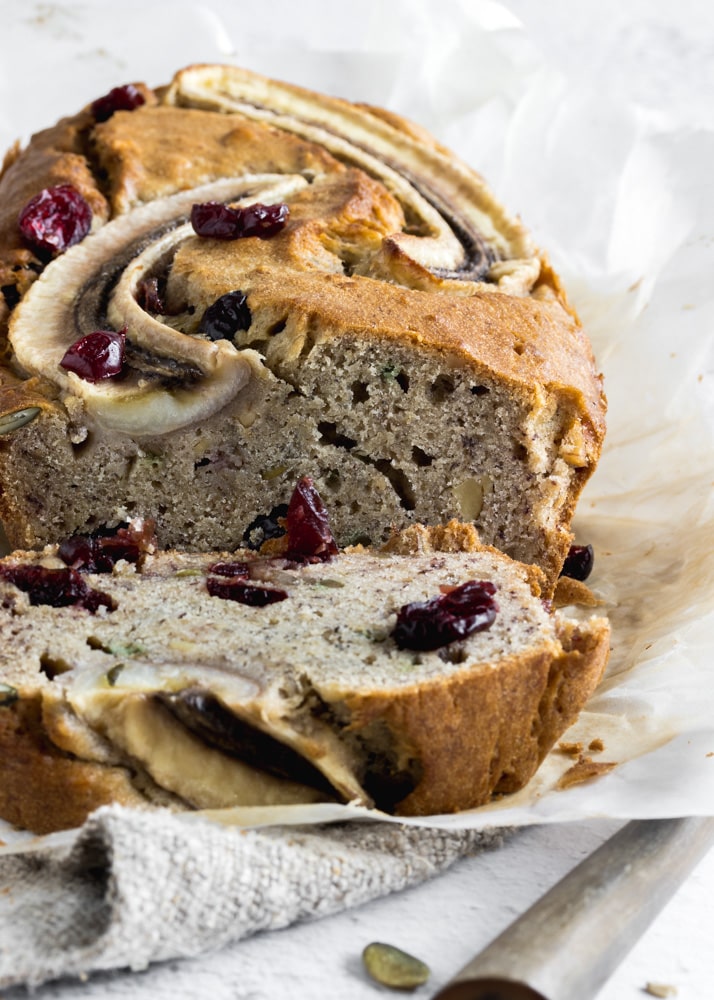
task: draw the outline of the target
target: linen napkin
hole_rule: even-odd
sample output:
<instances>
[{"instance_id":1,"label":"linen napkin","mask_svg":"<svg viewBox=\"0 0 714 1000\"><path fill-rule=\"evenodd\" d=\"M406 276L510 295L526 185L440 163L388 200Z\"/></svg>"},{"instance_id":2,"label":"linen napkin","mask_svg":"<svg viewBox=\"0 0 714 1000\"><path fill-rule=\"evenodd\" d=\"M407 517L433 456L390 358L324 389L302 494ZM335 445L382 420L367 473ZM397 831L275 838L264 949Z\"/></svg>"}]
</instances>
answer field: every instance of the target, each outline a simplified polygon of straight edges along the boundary
<instances>
[{"instance_id":1,"label":"linen napkin","mask_svg":"<svg viewBox=\"0 0 714 1000\"><path fill-rule=\"evenodd\" d=\"M34 986L63 976L84 976L92 971L126 968L138 971L153 962L210 952L257 932L281 928L295 922L321 917L425 881L465 855L500 844L504 830L452 831L369 822L315 826L239 829L159 810L143 812L110 805L95 812L69 843L0 856L0 988L23 984Z\"/></svg>"}]
</instances>

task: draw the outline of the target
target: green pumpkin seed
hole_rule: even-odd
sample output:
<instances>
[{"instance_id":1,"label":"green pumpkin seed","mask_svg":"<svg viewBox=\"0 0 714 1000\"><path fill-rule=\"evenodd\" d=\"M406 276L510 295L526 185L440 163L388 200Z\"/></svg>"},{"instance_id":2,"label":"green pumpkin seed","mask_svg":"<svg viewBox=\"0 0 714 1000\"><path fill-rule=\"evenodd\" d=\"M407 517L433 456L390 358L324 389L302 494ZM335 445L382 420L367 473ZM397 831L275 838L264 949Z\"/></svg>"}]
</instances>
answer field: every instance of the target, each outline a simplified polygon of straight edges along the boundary
<instances>
[{"instance_id":1,"label":"green pumpkin seed","mask_svg":"<svg viewBox=\"0 0 714 1000\"><path fill-rule=\"evenodd\" d=\"M268 469L262 470L260 474L262 479L268 481L275 479L285 474L289 469L289 465L279 465Z\"/></svg>"},{"instance_id":2,"label":"green pumpkin seed","mask_svg":"<svg viewBox=\"0 0 714 1000\"><path fill-rule=\"evenodd\" d=\"M132 658L140 655L146 652L145 647L138 643L115 641L111 641L103 648L108 652L117 657L121 657Z\"/></svg>"},{"instance_id":3,"label":"green pumpkin seed","mask_svg":"<svg viewBox=\"0 0 714 1000\"><path fill-rule=\"evenodd\" d=\"M427 965L415 957L394 946L384 943L374 942L365 947L362 956L366 970L374 980L382 985L396 989L414 989L427 981L430 975L430 970Z\"/></svg>"},{"instance_id":4,"label":"green pumpkin seed","mask_svg":"<svg viewBox=\"0 0 714 1000\"><path fill-rule=\"evenodd\" d=\"M40 412L40 407L29 407L0 416L0 434L10 433L29 423L37 417Z\"/></svg>"},{"instance_id":5,"label":"green pumpkin seed","mask_svg":"<svg viewBox=\"0 0 714 1000\"><path fill-rule=\"evenodd\" d=\"M18 700L19 696L17 691L14 687L0 682L0 707L8 707Z\"/></svg>"},{"instance_id":6,"label":"green pumpkin seed","mask_svg":"<svg viewBox=\"0 0 714 1000\"><path fill-rule=\"evenodd\" d=\"M380 377L385 382L392 382L396 380L400 372L398 365L394 364L386 364L380 371Z\"/></svg>"}]
</instances>

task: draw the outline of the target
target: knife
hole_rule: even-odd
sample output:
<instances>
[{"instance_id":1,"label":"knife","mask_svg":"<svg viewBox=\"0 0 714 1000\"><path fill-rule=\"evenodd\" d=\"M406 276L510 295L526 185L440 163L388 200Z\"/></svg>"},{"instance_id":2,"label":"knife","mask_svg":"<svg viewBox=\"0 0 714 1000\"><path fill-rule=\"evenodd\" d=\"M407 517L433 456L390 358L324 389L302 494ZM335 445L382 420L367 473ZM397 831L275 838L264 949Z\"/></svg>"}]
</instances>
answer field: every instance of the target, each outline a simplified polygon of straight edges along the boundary
<instances>
[{"instance_id":1,"label":"knife","mask_svg":"<svg viewBox=\"0 0 714 1000\"><path fill-rule=\"evenodd\" d=\"M436 1000L592 1000L626 954L714 842L714 817L691 817L630 822L567 875L468 964L434 996Z\"/></svg>"}]
</instances>

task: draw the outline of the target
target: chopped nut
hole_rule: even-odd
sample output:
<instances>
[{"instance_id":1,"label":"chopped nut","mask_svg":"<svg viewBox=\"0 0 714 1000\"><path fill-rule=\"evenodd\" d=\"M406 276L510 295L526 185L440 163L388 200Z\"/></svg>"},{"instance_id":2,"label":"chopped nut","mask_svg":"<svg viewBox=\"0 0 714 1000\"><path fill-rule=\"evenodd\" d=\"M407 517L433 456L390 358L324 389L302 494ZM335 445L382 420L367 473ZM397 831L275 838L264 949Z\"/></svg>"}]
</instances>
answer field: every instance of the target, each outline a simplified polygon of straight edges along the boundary
<instances>
[{"instance_id":1,"label":"chopped nut","mask_svg":"<svg viewBox=\"0 0 714 1000\"><path fill-rule=\"evenodd\" d=\"M579 468L587 466L588 462L588 457L586 444L580 423L573 423L564 437L561 443L559 454L570 467Z\"/></svg>"},{"instance_id":2,"label":"chopped nut","mask_svg":"<svg viewBox=\"0 0 714 1000\"><path fill-rule=\"evenodd\" d=\"M479 515L481 511L483 503L483 487L480 481L474 478L470 478L454 488L454 493L460 508L462 519L466 522L475 520Z\"/></svg>"},{"instance_id":3,"label":"chopped nut","mask_svg":"<svg viewBox=\"0 0 714 1000\"><path fill-rule=\"evenodd\" d=\"M493 490L493 484L490 478L486 475L476 478L470 478L453 488L454 495L459 505L462 521L469 522L476 520L480 514L483 506L484 497Z\"/></svg>"},{"instance_id":4,"label":"chopped nut","mask_svg":"<svg viewBox=\"0 0 714 1000\"><path fill-rule=\"evenodd\" d=\"M589 743L588 748L591 752L602 752L605 748L604 742L599 738L595 738Z\"/></svg>"}]
</instances>

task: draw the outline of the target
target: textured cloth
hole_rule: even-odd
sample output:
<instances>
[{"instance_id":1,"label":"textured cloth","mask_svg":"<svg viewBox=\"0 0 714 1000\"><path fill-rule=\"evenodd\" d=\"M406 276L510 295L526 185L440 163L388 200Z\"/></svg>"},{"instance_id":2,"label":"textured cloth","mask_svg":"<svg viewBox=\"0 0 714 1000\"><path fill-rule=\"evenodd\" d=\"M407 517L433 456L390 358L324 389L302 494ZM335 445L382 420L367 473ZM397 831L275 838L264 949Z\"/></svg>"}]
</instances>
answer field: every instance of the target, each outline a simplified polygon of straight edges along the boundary
<instances>
[{"instance_id":1,"label":"textured cloth","mask_svg":"<svg viewBox=\"0 0 714 1000\"><path fill-rule=\"evenodd\" d=\"M260 931L284 927L294 922L324 916L424 881L466 854L500 842L500 833L477 831L452 832L393 824L359 823L321 827L289 827L246 830L222 827L207 821L188 822L166 811L138 812L115 806L101 809L90 818L69 846L0 857L0 988L20 984L36 985L56 978L115 968L144 969L150 962L201 954Z\"/></svg>"}]
</instances>

